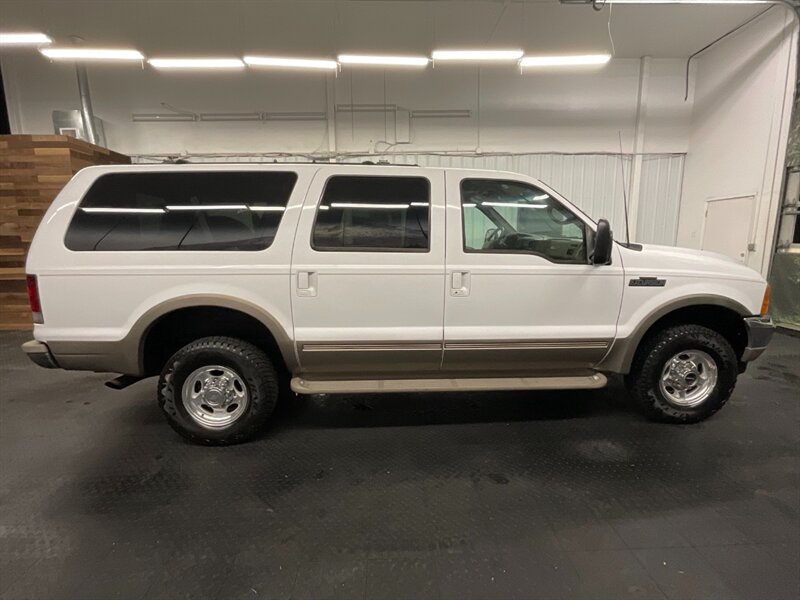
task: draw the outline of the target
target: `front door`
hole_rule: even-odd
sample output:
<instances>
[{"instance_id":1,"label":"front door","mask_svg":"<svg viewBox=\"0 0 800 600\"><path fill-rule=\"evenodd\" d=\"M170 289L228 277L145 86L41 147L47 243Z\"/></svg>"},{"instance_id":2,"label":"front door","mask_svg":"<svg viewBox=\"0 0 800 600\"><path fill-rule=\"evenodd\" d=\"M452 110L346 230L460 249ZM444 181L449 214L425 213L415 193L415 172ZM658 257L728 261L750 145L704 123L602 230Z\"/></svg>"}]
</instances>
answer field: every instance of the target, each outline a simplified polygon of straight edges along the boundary
<instances>
[{"instance_id":1,"label":"front door","mask_svg":"<svg viewBox=\"0 0 800 600\"><path fill-rule=\"evenodd\" d=\"M467 171L447 171L447 231L444 372L474 376L493 374L511 376L558 374L590 369L606 354L615 336L624 280L620 254L615 250L611 265L596 266L588 264L586 238L594 226L588 219L543 186L523 180L511 180L502 174L477 177Z\"/></svg>"},{"instance_id":2,"label":"front door","mask_svg":"<svg viewBox=\"0 0 800 600\"><path fill-rule=\"evenodd\" d=\"M434 372L441 368L444 300L444 171L409 167L339 166L320 168L309 189L296 234L291 269L293 325L299 362L303 373L318 378L391 377L393 373Z\"/></svg>"}]
</instances>

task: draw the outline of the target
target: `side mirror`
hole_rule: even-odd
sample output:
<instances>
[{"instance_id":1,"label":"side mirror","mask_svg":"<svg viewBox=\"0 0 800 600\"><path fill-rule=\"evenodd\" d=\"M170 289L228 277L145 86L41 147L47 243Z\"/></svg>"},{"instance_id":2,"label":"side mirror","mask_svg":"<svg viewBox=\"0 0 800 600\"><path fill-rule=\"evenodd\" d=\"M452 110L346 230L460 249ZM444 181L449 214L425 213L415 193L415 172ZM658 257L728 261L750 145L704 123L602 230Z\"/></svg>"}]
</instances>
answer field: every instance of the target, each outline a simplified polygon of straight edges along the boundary
<instances>
[{"instance_id":1,"label":"side mirror","mask_svg":"<svg viewBox=\"0 0 800 600\"><path fill-rule=\"evenodd\" d=\"M594 242L590 254L591 263L595 265L605 265L610 263L611 259L613 240L612 232L609 224L607 220L602 219L597 222L597 228L594 237Z\"/></svg>"}]
</instances>

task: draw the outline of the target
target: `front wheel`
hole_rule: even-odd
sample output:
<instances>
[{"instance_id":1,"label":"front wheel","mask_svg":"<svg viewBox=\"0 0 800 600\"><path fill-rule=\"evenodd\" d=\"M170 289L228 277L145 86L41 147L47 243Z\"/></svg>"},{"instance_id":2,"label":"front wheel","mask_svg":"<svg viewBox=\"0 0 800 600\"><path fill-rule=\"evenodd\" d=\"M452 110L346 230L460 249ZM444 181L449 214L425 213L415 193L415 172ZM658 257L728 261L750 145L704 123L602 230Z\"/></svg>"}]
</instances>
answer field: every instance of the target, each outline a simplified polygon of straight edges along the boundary
<instances>
[{"instance_id":1,"label":"front wheel","mask_svg":"<svg viewBox=\"0 0 800 600\"><path fill-rule=\"evenodd\" d=\"M629 391L643 412L652 419L676 423L691 423L700 421L712 415L726 403L734 389L738 372L738 364L735 352L728 341L718 333L708 328L696 325L680 325L667 328L646 339L636 354L630 373L625 379Z\"/></svg>"},{"instance_id":2,"label":"front wheel","mask_svg":"<svg viewBox=\"0 0 800 600\"><path fill-rule=\"evenodd\" d=\"M271 361L263 351L248 342L228 337L207 337L195 341L183 347L168 360L160 376L158 386L158 402L172 428L191 441L211 445L235 444L250 439L263 427L273 410L278 397L278 377Z\"/></svg>"}]
</instances>

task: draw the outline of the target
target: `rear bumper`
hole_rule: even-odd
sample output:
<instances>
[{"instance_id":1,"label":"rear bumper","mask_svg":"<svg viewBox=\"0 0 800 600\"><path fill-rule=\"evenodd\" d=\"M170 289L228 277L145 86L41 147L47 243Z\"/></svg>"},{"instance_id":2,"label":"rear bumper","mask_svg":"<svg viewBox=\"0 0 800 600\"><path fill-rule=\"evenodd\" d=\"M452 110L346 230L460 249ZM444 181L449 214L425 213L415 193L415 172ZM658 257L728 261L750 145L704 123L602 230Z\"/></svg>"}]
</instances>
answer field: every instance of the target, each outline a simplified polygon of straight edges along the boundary
<instances>
[{"instance_id":1,"label":"rear bumper","mask_svg":"<svg viewBox=\"0 0 800 600\"><path fill-rule=\"evenodd\" d=\"M755 316L743 318L747 331L748 339L748 343L740 359L743 362L748 362L756 359L763 353L770 341L776 329L771 317L767 316Z\"/></svg>"},{"instance_id":2,"label":"rear bumper","mask_svg":"<svg viewBox=\"0 0 800 600\"><path fill-rule=\"evenodd\" d=\"M32 340L22 344L22 349L31 361L40 366L46 368L60 368L47 345L44 343L36 340Z\"/></svg>"}]
</instances>

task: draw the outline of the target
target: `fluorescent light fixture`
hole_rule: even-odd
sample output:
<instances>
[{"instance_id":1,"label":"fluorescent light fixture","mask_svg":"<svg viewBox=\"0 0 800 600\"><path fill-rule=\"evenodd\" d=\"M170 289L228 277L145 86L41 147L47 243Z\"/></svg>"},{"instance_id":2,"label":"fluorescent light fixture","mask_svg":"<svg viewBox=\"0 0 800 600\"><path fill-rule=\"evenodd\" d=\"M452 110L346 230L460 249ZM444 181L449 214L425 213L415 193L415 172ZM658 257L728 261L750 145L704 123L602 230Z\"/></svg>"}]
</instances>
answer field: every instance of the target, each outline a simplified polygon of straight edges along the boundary
<instances>
[{"instance_id":1,"label":"fluorescent light fixture","mask_svg":"<svg viewBox=\"0 0 800 600\"><path fill-rule=\"evenodd\" d=\"M185 122L196 121L198 120L198 116L192 113L132 113L132 122Z\"/></svg>"},{"instance_id":2,"label":"fluorescent light fixture","mask_svg":"<svg viewBox=\"0 0 800 600\"><path fill-rule=\"evenodd\" d=\"M132 49L106 49L75 47L67 48L44 48L39 51L48 58L56 60L121 60L140 61L145 58L139 51Z\"/></svg>"},{"instance_id":3,"label":"fluorescent light fixture","mask_svg":"<svg viewBox=\"0 0 800 600\"><path fill-rule=\"evenodd\" d=\"M480 203L485 206L499 207L518 208L534 208L539 209L548 207L544 204L528 204L524 203L504 202L485 201Z\"/></svg>"},{"instance_id":4,"label":"fluorescent light fixture","mask_svg":"<svg viewBox=\"0 0 800 600\"><path fill-rule=\"evenodd\" d=\"M43 33L32 33L0 33L0 45L16 45L20 46L27 45L40 45L52 43L52 39Z\"/></svg>"},{"instance_id":5,"label":"fluorescent light fixture","mask_svg":"<svg viewBox=\"0 0 800 600\"><path fill-rule=\"evenodd\" d=\"M417 207L428 207L430 203L426 202L412 202L411 201L410 206Z\"/></svg>"},{"instance_id":6,"label":"fluorescent light fixture","mask_svg":"<svg viewBox=\"0 0 800 600\"><path fill-rule=\"evenodd\" d=\"M233 69L244 68L245 64L239 58L154 58L148 60L148 63L155 68L164 69Z\"/></svg>"},{"instance_id":7,"label":"fluorescent light fixture","mask_svg":"<svg viewBox=\"0 0 800 600\"><path fill-rule=\"evenodd\" d=\"M423 67L428 65L429 61L428 57L410 56L386 56L364 55L353 55L346 54L337 56L340 64L357 65L390 66L412 66Z\"/></svg>"},{"instance_id":8,"label":"fluorescent light fixture","mask_svg":"<svg viewBox=\"0 0 800 600\"><path fill-rule=\"evenodd\" d=\"M366 209L408 209L410 204L380 204L358 203L334 203L329 204L332 208L343 209L343 208Z\"/></svg>"},{"instance_id":9,"label":"fluorescent light fixture","mask_svg":"<svg viewBox=\"0 0 800 600\"><path fill-rule=\"evenodd\" d=\"M476 204L474 203L463 203L462 206L464 208L476 208Z\"/></svg>"},{"instance_id":10,"label":"fluorescent light fixture","mask_svg":"<svg viewBox=\"0 0 800 600\"><path fill-rule=\"evenodd\" d=\"M609 4L724 4L731 5L740 4L744 5L751 4L775 4L774 0L609 0Z\"/></svg>"},{"instance_id":11,"label":"fluorescent light fixture","mask_svg":"<svg viewBox=\"0 0 800 600\"><path fill-rule=\"evenodd\" d=\"M249 206L249 210L256 212L284 212L286 207L278 206L253 206Z\"/></svg>"},{"instance_id":12,"label":"fluorescent light fixture","mask_svg":"<svg viewBox=\"0 0 800 600\"><path fill-rule=\"evenodd\" d=\"M285 58L273 57L253 56L249 55L244 57L244 62L249 66L310 69L323 70L336 70L338 66L337 62L332 60L316 59Z\"/></svg>"},{"instance_id":13,"label":"fluorescent light fixture","mask_svg":"<svg viewBox=\"0 0 800 600\"><path fill-rule=\"evenodd\" d=\"M525 56L520 61L520 66L524 68L527 67L576 66L599 65L606 64L612 57L607 54L592 54L588 55L543 56Z\"/></svg>"},{"instance_id":14,"label":"fluorescent light fixture","mask_svg":"<svg viewBox=\"0 0 800 600\"><path fill-rule=\"evenodd\" d=\"M82 207L81 210L86 213L112 214L116 214L120 213L125 214L161 214L165 213L165 210L160 208L114 208L92 207Z\"/></svg>"},{"instance_id":15,"label":"fluorescent light fixture","mask_svg":"<svg viewBox=\"0 0 800 600\"><path fill-rule=\"evenodd\" d=\"M533 196L533 200L538 201L546 200L549 199L549 195L547 194L540 194L542 195L537 195Z\"/></svg>"},{"instance_id":16,"label":"fluorescent light fixture","mask_svg":"<svg viewBox=\"0 0 800 600\"><path fill-rule=\"evenodd\" d=\"M289 112L266 112L262 113L262 119L266 121L306 121L327 120L327 115L323 112L306 112L293 111Z\"/></svg>"},{"instance_id":17,"label":"fluorescent light fixture","mask_svg":"<svg viewBox=\"0 0 800 600\"><path fill-rule=\"evenodd\" d=\"M518 61L525 53L521 50L439 50L432 53L433 61L492 61L496 62L509 61Z\"/></svg>"},{"instance_id":18,"label":"fluorescent light fixture","mask_svg":"<svg viewBox=\"0 0 800 600\"><path fill-rule=\"evenodd\" d=\"M228 205L169 205L165 208L170 211L205 211L210 210L214 211L221 210L247 210L247 206L243 204L230 204Z\"/></svg>"},{"instance_id":19,"label":"fluorescent light fixture","mask_svg":"<svg viewBox=\"0 0 800 600\"><path fill-rule=\"evenodd\" d=\"M215 122L248 121L257 121L261 120L261 113L202 113L198 116L200 121Z\"/></svg>"}]
</instances>

